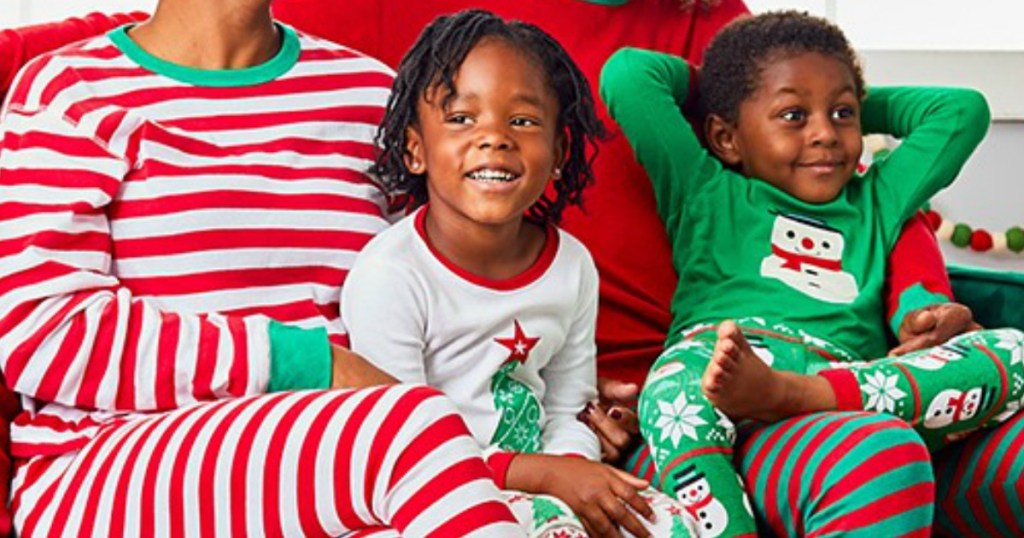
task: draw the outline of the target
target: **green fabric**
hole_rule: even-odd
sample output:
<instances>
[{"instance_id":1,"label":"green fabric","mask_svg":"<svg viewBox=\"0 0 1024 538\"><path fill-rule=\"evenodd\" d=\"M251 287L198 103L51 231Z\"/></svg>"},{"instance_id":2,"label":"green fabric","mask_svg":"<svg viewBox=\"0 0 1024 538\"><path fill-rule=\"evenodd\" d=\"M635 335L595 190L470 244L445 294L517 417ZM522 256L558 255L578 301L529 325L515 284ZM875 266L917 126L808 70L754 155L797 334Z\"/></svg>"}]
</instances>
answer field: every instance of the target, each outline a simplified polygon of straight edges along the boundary
<instances>
[{"instance_id":1,"label":"green fabric","mask_svg":"<svg viewBox=\"0 0 1024 538\"><path fill-rule=\"evenodd\" d=\"M304 329L271 321L268 328L270 343L270 378L266 392L272 392L307 389L326 389L330 387L332 370L332 358L331 349L326 330L322 328Z\"/></svg>"},{"instance_id":2,"label":"green fabric","mask_svg":"<svg viewBox=\"0 0 1024 538\"><path fill-rule=\"evenodd\" d=\"M918 283L909 287L900 293L898 300L898 307L890 320L890 325L893 335L899 335L899 330L906 315L911 311L932 305L946 303L950 301L944 294L928 291L922 284Z\"/></svg>"},{"instance_id":3,"label":"green fabric","mask_svg":"<svg viewBox=\"0 0 1024 538\"><path fill-rule=\"evenodd\" d=\"M275 56L262 64L247 68L224 70L212 70L192 68L172 63L154 56L137 45L127 33L131 25L122 26L111 31L108 36L115 45L130 59L144 68L177 81L198 86L225 87L253 86L274 80L292 68L299 58L300 46L298 38L294 30L285 25L276 24L283 37L281 47Z\"/></svg>"},{"instance_id":4,"label":"green fabric","mask_svg":"<svg viewBox=\"0 0 1024 538\"><path fill-rule=\"evenodd\" d=\"M984 327L1011 327L1024 330L1024 273L1003 272L972 267L950 265L948 270L956 300L970 307L974 315L974 319Z\"/></svg>"},{"instance_id":5,"label":"green fabric","mask_svg":"<svg viewBox=\"0 0 1024 538\"><path fill-rule=\"evenodd\" d=\"M666 226L680 280L672 300L673 321L669 334L673 341L684 326L755 315L824 337L860 356L884 356L888 348L883 303L885 262L905 219L939 190L949 184L985 134L989 121L987 105L980 94L971 90L928 88L873 88L864 103L861 117L865 132L886 132L904 139L900 147L861 176L855 176L835 200L820 204L802 202L765 182L729 171L702 147L680 110L688 93L689 67L679 57L635 49L622 49L608 60L601 77L601 93L614 119L619 123L652 181L659 213ZM792 253L804 239L812 239L821 251L815 263L792 259Z\"/></svg>"}]
</instances>

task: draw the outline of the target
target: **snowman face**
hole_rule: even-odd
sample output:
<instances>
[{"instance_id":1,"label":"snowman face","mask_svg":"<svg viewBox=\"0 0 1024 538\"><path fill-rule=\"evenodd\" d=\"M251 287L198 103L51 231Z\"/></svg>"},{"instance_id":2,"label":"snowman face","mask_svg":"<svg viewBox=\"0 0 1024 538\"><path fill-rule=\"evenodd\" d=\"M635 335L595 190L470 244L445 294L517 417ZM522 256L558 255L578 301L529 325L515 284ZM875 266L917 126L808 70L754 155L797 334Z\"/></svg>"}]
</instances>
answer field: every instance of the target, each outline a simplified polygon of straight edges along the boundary
<instances>
[{"instance_id":1,"label":"snowman face","mask_svg":"<svg viewBox=\"0 0 1024 538\"><path fill-rule=\"evenodd\" d=\"M780 214L774 221L771 240L773 245L777 246L785 251L827 260L841 260L844 244L843 236L838 232L803 222Z\"/></svg>"},{"instance_id":2,"label":"snowman face","mask_svg":"<svg viewBox=\"0 0 1024 538\"><path fill-rule=\"evenodd\" d=\"M963 355L960 351L953 347L941 346L932 349L927 355L926 357L938 359L945 361L952 361L960 359Z\"/></svg>"},{"instance_id":3,"label":"snowman face","mask_svg":"<svg viewBox=\"0 0 1024 538\"><path fill-rule=\"evenodd\" d=\"M710 494L710 486L706 478L702 477L679 490L678 494L680 502L687 506L691 506L700 502L707 498Z\"/></svg>"},{"instance_id":4,"label":"snowman face","mask_svg":"<svg viewBox=\"0 0 1024 538\"><path fill-rule=\"evenodd\" d=\"M929 406L925 416L925 427L932 429L944 427L959 421L968 420L976 415L980 407L982 388L975 388L965 392L950 389L942 391L935 397Z\"/></svg>"}]
</instances>

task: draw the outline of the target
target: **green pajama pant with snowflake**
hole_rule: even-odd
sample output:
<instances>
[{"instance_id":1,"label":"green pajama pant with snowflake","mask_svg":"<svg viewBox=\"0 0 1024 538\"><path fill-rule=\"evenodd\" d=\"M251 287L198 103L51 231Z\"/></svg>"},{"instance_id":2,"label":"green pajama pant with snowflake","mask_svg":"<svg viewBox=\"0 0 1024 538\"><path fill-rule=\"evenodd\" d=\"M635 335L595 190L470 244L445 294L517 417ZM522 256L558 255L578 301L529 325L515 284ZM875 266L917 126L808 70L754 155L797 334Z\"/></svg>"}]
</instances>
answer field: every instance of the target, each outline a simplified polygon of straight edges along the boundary
<instances>
[{"instance_id":1,"label":"green pajama pant with snowflake","mask_svg":"<svg viewBox=\"0 0 1024 538\"><path fill-rule=\"evenodd\" d=\"M975 332L958 337L941 346L894 358L861 361L828 342L778 325L769 325L759 319L737 320L758 356L775 369L824 376L834 388L839 411L868 410L893 415L911 425L933 451L980 428L1004 422L1013 416L1024 402L1024 334L1010 329ZM679 497L702 536L755 536L757 531L749 502L733 463L733 445L737 436L732 421L711 406L700 390L700 381L717 341L716 327L707 325L685 330L682 339L665 350L653 366L639 403L641 431L649 449L661 490ZM792 447L783 446L769 457L787 458ZM815 484L800 484L799 488L813 488Z\"/></svg>"}]
</instances>

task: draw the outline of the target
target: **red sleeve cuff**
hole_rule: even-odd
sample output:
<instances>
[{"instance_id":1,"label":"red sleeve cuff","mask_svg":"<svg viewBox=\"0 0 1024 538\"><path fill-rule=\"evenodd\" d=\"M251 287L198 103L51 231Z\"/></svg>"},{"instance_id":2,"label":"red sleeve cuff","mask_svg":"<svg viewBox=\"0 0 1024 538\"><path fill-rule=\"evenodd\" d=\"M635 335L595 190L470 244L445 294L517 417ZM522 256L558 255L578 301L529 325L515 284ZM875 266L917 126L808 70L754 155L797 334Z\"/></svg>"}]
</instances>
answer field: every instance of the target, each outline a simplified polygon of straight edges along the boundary
<instances>
[{"instance_id":1,"label":"red sleeve cuff","mask_svg":"<svg viewBox=\"0 0 1024 538\"><path fill-rule=\"evenodd\" d=\"M826 379L832 387L836 400L836 408L840 411L858 411L863 410L863 404L859 385L853 373L846 369L840 368L821 371L817 374Z\"/></svg>"},{"instance_id":2,"label":"red sleeve cuff","mask_svg":"<svg viewBox=\"0 0 1024 538\"><path fill-rule=\"evenodd\" d=\"M512 460L517 454L512 452L497 451L486 457L486 462L491 471L493 479L499 489L506 489L506 481L508 469Z\"/></svg>"}]
</instances>

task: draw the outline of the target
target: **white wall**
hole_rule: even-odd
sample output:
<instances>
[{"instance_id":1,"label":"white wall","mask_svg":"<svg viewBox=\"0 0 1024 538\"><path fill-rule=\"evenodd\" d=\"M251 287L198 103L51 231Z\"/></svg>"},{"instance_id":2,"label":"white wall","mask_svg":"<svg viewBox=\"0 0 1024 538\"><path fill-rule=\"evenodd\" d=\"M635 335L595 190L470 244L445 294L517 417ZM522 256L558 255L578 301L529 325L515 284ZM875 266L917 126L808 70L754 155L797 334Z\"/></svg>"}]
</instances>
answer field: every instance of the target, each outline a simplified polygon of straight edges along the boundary
<instances>
[{"instance_id":1,"label":"white wall","mask_svg":"<svg viewBox=\"0 0 1024 538\"><path fill-rule=\"evenodd\" d=\"M97 11L109 13L136 11L151 11L156 4L157 0L0 0L0 28L6 28L58 20L74 16L80 16Z\"/></svg>"}]
</instances>

